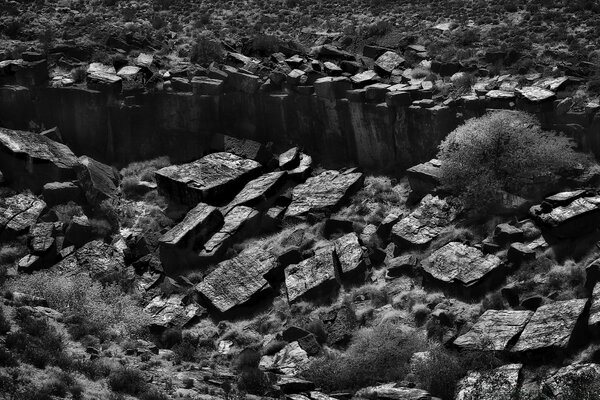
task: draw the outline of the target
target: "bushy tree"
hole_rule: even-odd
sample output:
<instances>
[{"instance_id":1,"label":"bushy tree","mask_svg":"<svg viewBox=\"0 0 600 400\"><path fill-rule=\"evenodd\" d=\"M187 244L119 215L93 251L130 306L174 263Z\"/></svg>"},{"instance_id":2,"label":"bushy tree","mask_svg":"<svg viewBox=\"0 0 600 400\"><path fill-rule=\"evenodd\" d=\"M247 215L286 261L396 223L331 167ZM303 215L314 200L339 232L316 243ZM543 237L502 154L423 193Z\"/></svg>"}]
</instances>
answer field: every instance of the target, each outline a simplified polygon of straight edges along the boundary
<instances>
[{"instance_id":1,"label":"bushy tree","mask_svg":"<svg viewBox=\"0 0 600 400\"><path fill-rule=\"evenodd\" d=\"M454 193L461 198L466 206L479 211L486 210L500 201L503 192L524 196L534 191L536 187L540 188L556 182L561 176L588 162L588 158L584 154L575 152L573 140L554 132L542 130L537 120L531 115L517 111L502 110L491 112L482 117L469 120L449 134L439 147L438 159L442 161L441 174L442 183Z\"/></svg>"}]
</instances>

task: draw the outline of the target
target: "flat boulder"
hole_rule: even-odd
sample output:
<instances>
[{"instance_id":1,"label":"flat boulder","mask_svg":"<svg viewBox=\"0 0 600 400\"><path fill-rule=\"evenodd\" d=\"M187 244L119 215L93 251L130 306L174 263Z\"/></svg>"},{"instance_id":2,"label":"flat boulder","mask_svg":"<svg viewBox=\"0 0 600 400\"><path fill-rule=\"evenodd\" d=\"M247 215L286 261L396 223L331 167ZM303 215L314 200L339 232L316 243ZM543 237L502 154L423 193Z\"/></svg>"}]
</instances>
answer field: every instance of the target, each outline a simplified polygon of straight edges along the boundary
<instances>
[{"instance_id":1,"label":"flat boulder","mask_svg":"<svg viewBox=\"0 0 600 400\"><path fill-rule=\"evenodd\" d=\"M549 90L538 87L532 86L526 86L528 87L517 88L516 91L520 97L530 102L535 103L539 103L554 100L556 96L554 92Z\"/></svg>"},{"instance_id":2,"label":"flat boulder","mask_svg":"<svg viewBox=\"0 0 600 400\"><path fill-rule=\"evenodd\" d=\"M364 276L364 274L366 267L366 260L365 253L360 243L357 234L353 232L345 235L335 240L334 243L335 251L339 268L339 273L342 279Z\"/></svg>"},{"instance_id":3,"label":"flat boulder","mask_svg":"<svg viewBox=\"0 0 600 400\"><path fill-rule=\"evenodd\" d=\"M78 163L77 158L67 146L37 133L0 128L0 169L3 174L5 182L16 189L29 189L38 194L46 183L56 181L67 181L75 178L75 168Z\"/></svg>"},{"instance_id":4,"label":"flat boulder","mask_svg":"<svg viewBox=\"0 0 600 400\"><path fill-rule=\"evenodd\" d=\"M426 246L441 233L449 227L451 223L455 220L459 210L457 207L436 196L426 195L421 201L418 207L407 216L396 223L392 229L392 238L397 245L411 247L422 247Z\"/></svg>"},{"instance_id":5,"label":"flat boulder","mask_svg":"<svg viewBox=\"0 0 600 400\"><path fill-rule=\"evenodd\" d=\"M304 217L307 213L318 214L329 214L339 208L346 199L363 186L364 178L363 173L352 170L343 172L328 170L316 176L307 179L306 182L295 187L292 192L292 201L286 212L285 217L291 219Z\"/></svg>"},{"instance_id":6,"label":"flat boulder","mask_svg":"<svg viewBox=\"0 0 600 400\"><path fill-rule=\"evenodd\" d=\"M200 203L186 214L183 220L163 235L159 240L159 244L160 258L166 274L173 275L181 271L194 267L196 254L203 249L203 246L208 240L223 224L224 218L220 211L216 208L204 203Z\"/></svg>"},{"instance_id":7,"label":"flat boulder","mask_svg":"<svg viewBox=\"0 0 600 400\"><path fill-rule=\"evenodd\" d=\"M103 201L117 196L119 192L120 177L118 172L112 167L97 161L88 156L83 156L79 158L79 163L77 167L77 176L79 184L82 188L85 196L88 202L93 205L97 205Z\"/></svg>"},{"instance_id":8,"label":"flat boulder","mask_svg":"<svg viewBox=\"0 0 600 400\"><path fill-rule=\"evenodd\" d=\"M588 300L586 299L575 299L573 300L559 301L541 306L537 309L526 326L519 339L512 349L513 352L520 352L553 349L557 350L566 349L569 345L578 321L584 310Z\"/></svg>"},{"instance_id":9,"label":"flat boulder","mask_svg":"<svg viewBox=\"0 0 600 400\"><path fill-rule=\"evenodd\" d=\"M81 188L74 181L68 181L66 182L50 182L43 185L42 196L44 200L50 207L58 204L65 204L71 201L78 203L82 200L83 196Z\"/></svg>"},{"instance_id":10,"label":"flat boulder","mask_svg":"<svg viewBox=\"0 0 600 400\"><path fill-rule=\"evenodd\" d=\"M579 236L588 233L596 228L600 222L600 196L583 196L578 192L568 192L548 197L542 204L534 206L530 209L530 215L541 225L549 230L553 235L563 238Z\"/></svg>"},{"instance_id":11,"label":"flat boulder","mask_svg":"<svg viewBox=\"0 0 600 400\"><path fill-rule=\"evenodd\" d=\"M454 342L454 345L462 349L471 350L503 351L523 330L533 314L533 311L503 310L488 310L480 316L478 320L467 333L458 337Z\"/></svg>"},{"instance_id":12,"label":"flat boulder","mask_svg":"<svg viewBox=\"0 0 600 400\"><path fill-rule=\"evenodd\" d=\"M318 293L325 293L333 287L337 287L337 283L335 275L335 263L332 247L327 247L317 252L314 256L304 260L297 264L290 265L285 268L285 283L287 290L288 301L292 303L302 298Z\"/></svg>"},{"instance_id":13,"label":"flat boulder","mask_svg":"<svg viewBox=\"0 0 600 400\"><path fill-rule=\"evenodd\" d=\"M172 199L186 205L195 206L199 201L214 205L225 203L230 199L250 180L259 174L261 167L259 163L253 160L243 158L234 154L225 152L211 154L191 163L165 167L155 172L157 183L160 191L166 194Z\"/></svg>"},{"instance_id":14,"label":"flat boulder","mask_svg":"<svg viewBox=\"0 0 600 400\"><path fill-rule=\"evenodd\" d=\"M478 283L489 274L497 270L501 267L502 263L501 259L494 255L482 253L479 249L457 242L450 242L430 255L421 265L424 272L436 280L445 283L458 283L464 286L471 286Z\"/></svg>"},{"instance_id":15,"label":"flat boulder","mask_svg":"<svg viewBox=\"0 0 600 400\"><path fill-rule=\"evenodd\" d=\"M277 259L268 252L257 250L247 250L236 257L223 261L201 282L196 286L196 290L220 313L225 313L251 300L263 291L270 288L265 276L278 267Z\"/></svg>"},{"instance_id":16,"label":"flat boulder","mask_svg":"<svg viewBox=\"0 0 600 400\"><path fill-rule=\"evenodd\" d=\"M218 152L224 152L231 153L237 156L255 161L264 165L268 164L273 157L273 155L268 146L253 140L241 138L236 138L228 135L220 134L216 134L211 141L211 150Z\"/></svg>"},{"instance_id":17,"label":"flat boulder","mask_svg":"<svg viewBox=\"0 0 600 400\"><path fill-rule=\"evenodd\" d=\"M180 294L174 294L169 296L161 295L154 297L146 306L144 310L152 319L152 325L156 328L176 328L180 329L185 327L199 316L203 314L204 309L197 304L193 302L186 304L184 295Z\"/></svg>"},{"instance_id":18,"label":"flat boulder","mask_svg":"<svg viewBox=\"0 0 600 400\"><path fill-rule=\"evenodd\" d=\"M392 71L402 65L406 60L398 54L392 51L387 51L377 58L375 65L377 70L384 73L388 75L392 73Z\"/></svg>"},{"instance_id":19,"label":"flat boulder","mask_svg":"<svg viewBox=\"0 0 600 400\"><path fill-rule=\"evenodd\" d=\"M380 385L364 388L360 390L356 393L354 398L361 399L371 399L394 400L431 400L431 395L426 391L421 389L415 388L401 387L394 383Z\"/></svg>"},{"instance_id":20,"label":"flat boulder","mask_svg":"<svg viewBox=\"0 0 600 400\"><path fill-rule=\"evenodd\" d=\"M27 230L36 223L41 214L46 207L45 202L30 194L22 193L14 196L4 198L0 198L0 233L7 235L16 235L22 233Z\"/></svg>"},{"instance_id":21,"label":"flat boulder","mask_svg":"<svg viewBox=\"0 0 600 400\"><path fill-rule=\"evenodd\" d=\"M280 189L285 181L287 173L284 171L276 171L262 175L255 179L247 183L244 187L228 205L227 208L232 208L239 205L258 207L262 205Z\"/></svg>"},{"instance_id":22,"label":"flat boulder","mask_svg":"<svg viewBox=\"0 0 600 400\"><path fill-rule=\"evenodd\" d=\"M518 393L520 372L522 368L522 364L507 364L489 371L483 372L476 371L470 373L458 383L457 388L456 400L500 400L516 398Z\"/></svg>"}]
</instances>

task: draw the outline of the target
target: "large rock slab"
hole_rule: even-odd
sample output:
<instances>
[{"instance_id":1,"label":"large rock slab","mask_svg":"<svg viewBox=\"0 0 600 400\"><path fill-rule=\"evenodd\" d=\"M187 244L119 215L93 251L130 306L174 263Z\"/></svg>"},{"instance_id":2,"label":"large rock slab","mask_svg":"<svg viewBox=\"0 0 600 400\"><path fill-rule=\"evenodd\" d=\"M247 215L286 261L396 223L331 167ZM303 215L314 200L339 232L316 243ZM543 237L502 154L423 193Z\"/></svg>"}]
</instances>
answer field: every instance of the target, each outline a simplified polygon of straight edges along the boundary
<instances>
[{"instance_id":1,"label":"large rock slab","mask_svg":"<svg viewBox=\"0 0 600 400\"><path fill-rule=\"evenodd\" d=\"M321 249L313 256L297 264L289 265L285 270L285 283L287 290L287 296L290 303L294 302L302 298L310 296L319 292L325 293L330 289L337 286L335 274L335 262L332 247L326 247L325 249Z\"/></svg>"},{"instance_id":2,"label":"large rock slab","mask_svg":"<svg viewBox=\"0 0 600 400\"><path fill-rule=\"evenodd\" d=\"M458 283L465 286L469 286L477 284L485 277L501 267L502 261L497 256L490 254L485 255L479 249L457 242L452 242L447 244L430 255L421 265L424 271L436 280L445 283Z\"/></svg>"},{"instance_id":3,"label":"large rock slab","mask_svg":"<svg viewBox=\"0 0 600 400\"><path fill-rule=\"evenodd\" d=\"M119 185L120 177L118 172L112 167L97 161L87 156L83 156L79 158L79 164L77 168L77 177L80 185L83 189L85 197L90 204L96 205L105 200L116 197L119 192Z\"/></svg>"},{"instance_id":4,"label":"large rock slab","mask_svg":"<svg viewBox=\"0 0 600 400\"><path fill-rule=\"evenodd\" d=\"M365 253L360 243L357 234L353 232L345 235L335 240L334 245L339 268L339 273L342 279L349 279L363 277L366 267L366 260Z\"/></svg>"},{"instance_id":5,"label":"large rock slab","mask_svg":"<svg viewBox=\"0 0 600 400\"><path fill-rule=\"evenodd\" d=\"M557 194L546 199L542 204L534 206L530 209L530 213L535 220L545 227L549 229L552 234L562 238L579 236L596 229L600 221L600 196L582 196L581 192L577 191Z\"/></svg>"},{"instance_id":6,"label":"large rock slab","mask_svg":"<svg viewBox=\"0 0 600 400\"><path fill-rule=\"evenodd\" d=\"M203 313L204 309L194 302L186 304L184 295L180 294L174 294L170 296L159 295L153 298L143 310L150 315L152 319L152 325L156 328L166 329L167 328L183 328Z\"/></svg>"},{"instance_id":7,"label":"large rock slab","mask_svg":"<svg viewBox=\"0 0 600 400\"><path fill-rule=\"evenodd\" d=\"M375 65L377 70L387 75L391 74L394 69L396 69L405 62L404 58L392 51L387 51L377 58Z\"/></svg>"},{"instance_id":8,"label":"large rock slab","mask_svg":"<svg viewBox=\"0 0 600 400\"><path fill-rule=\"evenodd\" d=\"M71 180L75 178L75 168L78 163L77 158L68 147L37 133L0 128L0 169L3 173L6 183L17 189L29 188L35 193L41 192L44 184L50 182Z\"/></svg>"},{"instance_id":9,"label":"large rock slab","mask_svg":"<svg viewBox=\"0 0 600 400\"><path fill-rule=\"evenodd\" d=\"M125 272L125 263L123 253L111 245L100 240L96 240L87 243L53 267L65 274L72 274L85 273L89 274L92 278L101 280L106 279L112 276L121 275Z\"/></svg>"},{"instance_id":10,"label":"large rock slab","mask_svg":"<svg viewBox=\"0 0 600 400\"><path fill-rule=\"evenodd\" d=\"M276 354L272 356L264 356L262 357L259 365L262 369L276 372L287 375L296 375L307 367L310 361L307 352L300 347L297 341L295 341L288 344Z\"/></svg>"},{"instance_id":11,"label":"large rock slab","mask_svg":"<svg viewBox=\"0 0 600 400\"><path fill-rule=\"evenodd\" d=\"M284 183L287 173L284 171L276 171L261 176L247 183L244 187L229 204L227 208L232 208L239 205L243 205L257 207L265 203L267 199L275 195Z\"/></svg>"},{"instance_id":12,"label":"large rock slab","mask_svg":"<svg viewBox=\"0 0 600 400\"><path fill-rule=\"evenodd\" d=\"M205 279L196 286L196 290L220 313L225 313L253 299L263 291L270 288L265 276L278 267L277 259L268 252L257 250L249 250L233 258L219 263L216 269L209 274Z\"/></svg>"},{"instance_id":13,"label":"large rock slab","mask_svg":"<svg viewBox=\"0 0 600 400\"><path fill-rule=\"evenodd\" d=\"M352 194L362 187L364 181L364 177L362 173L351 170L343 172L328 170L314 177L307 179L306 182L295 187L292 192L292 201L285 214L285 218L301 218L305 216L309 213L316 214L329 214L337 209Z\"/></svg>"},{"instance_id":14,"label":"large rock slab","mask_svg":"<svg viewBox=\"0 0 600 400\"><path fill-rule=\"evenodd\" d=\"M455 219L458 213L458 208L452 205L445 200L436 196L426 195L421 201L418 207L406 217L402 219L392 227L392 238L397 245L408 247L422 247L427 245L447 228Z\"/></svg>"},{"instance_id":15,"label":"large rock slab","mask_svg":"<svg viewBox=\"0 0 600 400\"><path fill-rule=\"evenodd\" d=\"M416 165L408 169L406 172L410 186L416 198L421 198L427 194L431 194L440 186L441 170L440 172L441 163L438 159L433 159L424 163Z\"/></svg>"},{"instance_id":16,"label":"large rock slab","mask_svg":"<svg viewBox=\"0 0 600 400\"><path fill-rule=\"evenodd\" d=\"M261 166L258 162L225 152L211 154L191 163L165 167L155 172L157 182L160 191L166 194L172 199L186 205L195 206L199 201L214 205L226 204L251 179L258 175Z\"/></svg>"},{"instance_id":17,"label":"large rock slab","mask_svg":"<svg viewBox=\"0 0 600 400\"><path fill-rule=\"evenodd\" d=\"M471 350L478 350L501 351L506 350L508 345L521 333L534 313L530 311L506 310L487 310L466 334L460 336L454 341L454 345L462 349Z\"/></svg>"},{"instance_id":18,"label":"large rock slab","mask_svg":"<svg viewBox=\"0 0 600 400\"><path fill-rule=\"evenodd\" d=\"M516 398L519 382L519 375L523 364L508 364L486 372L480 372L476 371L469 374L458 383L457 392L455 400L503 400Z\"/></svg>"},{"instance_id":19,"label":"large rock slab","mask_svg":"<svg viewBox=\"0 0 600 400\"><path fill-rule=\"evenodd\" d=\"M23 193L17 195L5 198L0 198L0 233L11 236L22 233L35 224L42 212L46 207L46 203L32 195Z\"/></svg>"},{"instance_id":20,"label":"large rock slab","mask_svg":"<svg viewBox=\"0 0 600 400\"><path fill-rule=\"evenodd\" d=\"M426 391L421 389L415 388L401 387L394 383L390 383L377 386L363 388L356 393L355 398L360 399L371 399L394 400L431 400L431 395Z\"/></svg>"},{"instance_id":21,"label":"large rock slab","mask_svg":"<svg viewBox=\"0 0 600 400\"><path fill-rule=\"evenodd\" d=\"M562 400L582 399L589 398L585 395L598 394L593 392L595 384L600 378L600 365L593 363L576 363L561 368L542 381L541 386L541 390L549 399Z\"/></svg>"},{"instance_id":22,"label":"large rock slab","mask_svg":"<svg viewBox=\"0 0 600 400\"><path fill-rule=\"evenodd\" d=\"M185 270L192 268L197 261L197 256L198 252L202 251L204 245L207 241L223 224L223 216L217 208L204 203L200 203L189 212L183 220L162 236L159 240L160 257L165 273L172 276Z\"/></svg>"},{"instance_id":23,"label":"large rock slab","mask_svg":"<svg viewBox=\"0 0 600 400\"><path fill-rule=\"evenodd\" d=\"M587 299L575 299L573 300L561 301L548 304L542 306L537 309L522 333L518 341L512 349L513 352L519 352L552 349L558 350L567 348L571 341L572 336L577 325L578 320L586 307Z\"/></svg>"},{"instance_id":24,"label":"large rock slab","mask_svg":"<svg viewBox=\"0 0 600 400\"><path fill-rule=\"evenodd\" d=\"M250 159L256 161L261 164L266 165L273 157L272 152L263 144L249 139L237 138L221 134L216 134L211 141L211 151L232 153L240 157Z\"/></svg>"}]
</instances>

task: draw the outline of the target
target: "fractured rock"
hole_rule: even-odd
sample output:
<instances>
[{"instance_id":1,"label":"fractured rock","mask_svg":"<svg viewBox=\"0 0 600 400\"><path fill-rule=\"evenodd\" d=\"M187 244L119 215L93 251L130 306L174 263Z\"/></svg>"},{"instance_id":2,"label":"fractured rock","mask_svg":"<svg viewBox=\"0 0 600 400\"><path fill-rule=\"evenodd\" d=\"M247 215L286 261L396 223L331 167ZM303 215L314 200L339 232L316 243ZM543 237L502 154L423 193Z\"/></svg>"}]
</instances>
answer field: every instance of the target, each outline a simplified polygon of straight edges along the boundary
<instances>
[{"instance_id":1,"label":"fractured rock","mask_svg":"<svg viewBox=\"0 0 600 400\"><path fill-rule=\"evenodd\" d=\"M394 400L427 400L431 399L431 395L425 390L415 388L399 387L394 383L390 383L377 386L364 388L360 390L355 394L355 398L362 399L371 399Z\"/></svg>"},{"instance_id":2,"label":"fractured rock","mask_svg":"<svg viewBox=\"0 0 600 400\"><path fill-rule=\"evenodd\" d=\"M82 198L82 192L80 187L73 182L69 181L70 182L50 182L43 185L42 195L45 201L50 207L58 204L65 204L71 201L78 203Z\"/></svg>"},{"instance_id":3,"label":"fractured rock","mask_svg":"<svg viewBox=\"0 0 600 400\"><path fill-rule=\"evenodd\" d=\"M327 290L337 286L335 275L335 262L333 256L333 250L330 246L319 251L313 256L300 262L299 264L291 265L285 268L285 283L287 290L288 301L291 303L303 297L310 296L315 292L320 292L327 293Z\"/></svg>"},{"instance_id":4,"label":"fractured rock","mask_svg":"<svg viewBox=\"0 0 600 400\"><path fill-rule=\"evenodd\" d=\"M364 177L362 173L351 170L344 172L329 170L308 179L307 178L306 182L295 187L292 192L292 203L289 205L285 215L286 218L301 218L308 213L319 214L329 214L336 210L346 199L363 185Z\"/></svg>"},{"instance_id":5,"label":"fractured rock","mask_svg":"<svg viewBox=\"0 0 600 400\"><path fill-rule=\"evenodd\" d=\"M299 165L300 159L300 151L298 147L294 147L279 155L279 168L284 169L282 170L287 170L295 168Z\"/></svg>"},{"instance_id":6,"label":"fractured rock","mask_svg":"<svg viewBox=\"0 0 600 400\"><path fill-rule=\"evenodd\" d=\"M307 353L300 347L299 343L295 341L288 344L276 354L272 356L263 356L260 361L260 368L270 371L275 371L287 375L296 375L304 369L310 362Z\"/></svg>"},{"instance_id":7,"label":"fractured rock","mask_svg":"<svg viewBox=\"0 0 600 400\"><path fill-rule=\"evenodd\" d=\"M293 377L286 375L278 375L277 380L275 386L281 390L282 392L287 394L294 393L306 392L311 390L315 388L314 383L299 378Z\"/></svg>"},{"instance_id":8,"label":"fractured rock","mask_svg":"<svg viewBox=\"0 0 600 400\"><path fill-rule=\"evenodd\" d=\"M261 292L270 288L265 276L278 267L277 259L270 253L253 249L242 253L236 257L219 263L216 269L207 276L196 286L196 290L211 303L213 307L223 314L238 306L245 304Z\"/></svg>"},{"instance_id":9,"label":"fractured rock","mask_svg":"<svg viewBox=\"0 0 600 400\"><path fill-rule=\"evenodd\" d=\"M264 165L267 165L273 157L273 155L266 145L249 139L237 138L231 136L220 134L215 134L211 142L211 150L213 151L231 153L239 157L252 160Z\"/></svg>"},{"instance_id":10,"label":"fractured rock","mask_svg":"<svg viewBox=\"0 0 600 400\"><path fill-rule=\"evenodd\" d=\"M592 196L580 197L579 193L569 192L565 194L561 194L549 197L547 201L530 209L530 213L534 219L544 226L550 229L551 233L562 238L579 236L594 230L600 222L600 196ZM551 204L557 204L554 208ZM568 199L574 199L569 202Z\"/></svg>"},{"instance_id":11,"label":"fractured rock","mask_svg":"<svg viewBox=\"0 0 600 400\"><path fill-rule=\"evenodd\" d=\"M254 207L259 206L267 200L268 198L273 196L282 185L286 177L286 171L275 171L261 176L247 183L244 187L228 205L227 208L232 208L239 205L254 206Z\"/></svg>"},{"instance_id":12,"label":"fractured rock","mask_svg":"<svg viewBox=\"0 0 600 400\"><path fill-rule=\"evenodd\" d=\"M126 270L123 254L111 245L100 240L96 240L87 243L54 266L59 272L67 274L88 273L92 278L100 280L118 274L123 274Z\"/></svg>"},{"instance_id":13,"label":"fractured rock","mask_svg":"<svg viewBox=\"0 0 600 400\"><path fill-rule=\"evenodd\" d=\"M446 283L458 283L465 286L471 286L479 283L483 278L497 270L501 267L502 262L497 256L489 254L485 255L478 249L458 242L451 242L436 251L423 261L422 266L423 270L437 280Z\"/></svg>"},{"instance_id":14,"label":"fractured rock","mask_svg":"<svg viewBox=\"0 0 600 400\"><path fill-rule=\"evenodd\" d=\"M184 295L180 294L174 294L170 296L159 295L152 299L143 310L150 315L152 319L152 326L159 328L183 328L203 313L204 310L196 303L184 304Z\"/></svg>"},{"instance_id":15,"label":"fractured rock","mask_svg":"<svg viewBox=\"0 0 600 400\"><path fill-rule=\"evenodd\" d=\"M165 167L155 172L157 183L160 191L167 194L170 198L184 204L194 206L200 202L216 205L234 196L248 181L258 174L261 167L258 162L235 155L231 153L221 152L211 154L191 163Z\"/></svg>"},{"instance_id":16,"label":"fractured rock","mask_svg":"<svg viewBox=\"0 0 600 400\"><path fill-rule=\"evenodd\" d=\"M600 377L600 365L593 363L576 363L561 368L543 381L541 385L542 392L549 398L559 400L568 400L576 398L580 393L581 389L589 385L593 385Z\"/></svg>"},{"instance_id":17,"label":"fractured rock","mask_svg":"<svg viewBox=\"0 0 600 400\"><path fill-rule=\"evenodd\" d=\"M53 236L54 228L54 223L38 223L31 226L30 229L30 235L31 237L30 246L33 252L39 254L47 252L51 248L55 241Z\"/></svg>"},{"instance_id":18,"label":"fractured rock","mask_svg":"<svg viewBox=\"0 0 600 400\"><path fill-rule=\"evenodd\" d=\"M441 163L438 159L433 159L424 163L413 166L406 171L407 177L412 190L419 199L428 194L432 194L440 185L441 172L440 171Z\"/></svg>"},{"instance_id":19,"label":"fractured rock","mask_svg":"<svg viewBox=\"0 0 600 400\"><path fill-rule=\"evenodd\" d=\"M448 228L450 224L456 217L459 210L445 200L432 195L428 195L421 200L418 207L406 217L397 222L392 229L392 238L397 245L402 246L426 246L443 231Z\"/></svg>"},{"instance_id":20,"label":"fractured rock","mask_svg":"<svg viewBox=\"0 0 600 400\"><path fill-rule=\"evenodd\" d=\"M584 310L588 299L575 299L573 300L561 301L548 304L542 306L537 309L522 333L517 343L512 349L513 352L518 352L547 349L551 348L556 349L564 349L569 345L578 321Z\"/></svg>"},{"instance_id":21,"label":"fractured rock","mask_svg":"<svg viewBox=\"0 0 600 400\"><path fill-rule=\"evenodd\" d=\"M387 51L377 58L375 64L376 68L381 72L388 75L391 74L393 70L397 68L405 62L404 58L392 51Z\"/></svg>"},{"instance_id":22,"label":"fractured rock","mask_svg":"<svg viewBox=\"0 0 600 400\"><path fill-rule=\"evenodd\" d=\"M461 349L476 350L503 351L523 330L533 314L533 311L497 310L488 310L478 318L478 320L467 333L457 338L453 343Z\"/></svg>"},{"instance_id":23,"label":"fractured rock","mask_svg":"<svg viewBox=\"0 0 600 400\"><path fill-rule=\"evenodd\" d=\"M112 167L97 161L87 156L83 156L79 158L79 164L77 168L77 176L79 183L83 189L86 198L89 203L93 205L98 205L104 200L112 198L118 195L120 177L118 172Z\"/></svg>"},{"instance_id":24,"label":"fractured rock","mask_svg":"<svg viewBox=\"0 0 600 400\"><path fill-rule=\"evenodd\" d=\"M336 254L339 267L339 272L342 279L349 279L353 277L364 277L364 273L366 268L365 255L356 233L352 232L345 235L339 238L334 241L335 253Z\"/></svg>"},{"instance_id":25,"label":"fractured rock","mask_svg":"<svg viewBox=\"0 0 600 400\"><path fill-rule=\"evenodd\" d=\"M589 327L594 329L598 334L600 331L600 284L596 284L593 290L591 300L591 306L589 312L589 318L588 323Z\"/></svg>"},{"instance_id":26,"label":"fractured rock","mask_svg":"<svg viewBox=\"0 0 600 400\"><path fill-rule=\"evenodd\" d=\"M487 372L472 372L459 382L457 390L456 400L502 400L515 398L518 389L519 379L522 364L507 364Z\"/></svg>"},{"instance_id":27,"label":"fractured rock","mask_svg":"<svg viewBox=\"0 0 600 400\"><path fill-rule=\"evenodd\" d=\"M18 234L28 229L35 224L42 212L46 207L45 202L30 194L21 193L11 197L4 198L0 198L0 233L12 235Z\"/></svg>"}]
</instances>

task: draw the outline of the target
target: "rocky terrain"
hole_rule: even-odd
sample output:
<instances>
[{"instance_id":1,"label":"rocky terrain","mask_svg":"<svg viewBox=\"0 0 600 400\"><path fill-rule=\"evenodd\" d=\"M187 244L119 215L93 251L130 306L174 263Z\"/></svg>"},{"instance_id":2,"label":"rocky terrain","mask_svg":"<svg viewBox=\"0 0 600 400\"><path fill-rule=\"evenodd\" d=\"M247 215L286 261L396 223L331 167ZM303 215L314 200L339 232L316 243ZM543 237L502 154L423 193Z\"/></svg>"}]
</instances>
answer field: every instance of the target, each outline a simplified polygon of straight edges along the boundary
<instances>
[{"instance_id":1,"label":"rocky terrain","mask_svg":"<svg viewBox=\"0 0 600 400\"><path fill-rule=\"evenodd\" d=\"M600 102L597 7L594 1L354 1L327 4L302 0L229 2L197 1L12 1L0 4L0 296L0 399L285 399L296 400L393 399L523 400L600 398L600 252L598 226L600 219ZM517 173L521 167L543 172L499 189L490 181L475 189L448 184L447 137L464 128L475 144L495 121L518 122L522 111L531 115L530 132L557 131L570 138L578 157L556 142L552 164L529 146L507 141L495 147L519 153L518 164L498 166ZM500 195L495 207L478 210L475 203L488 195ZM488 121L483 130L468 131L470 121ZM485 158L495 154L482 142Z\"/></svg>"}]
</instances>

